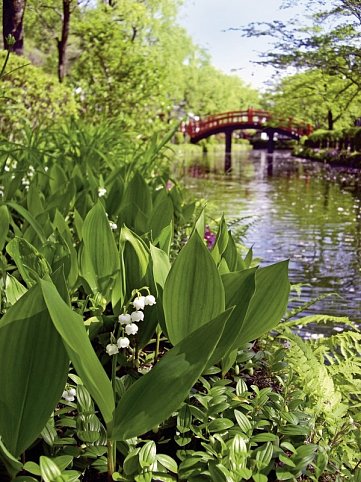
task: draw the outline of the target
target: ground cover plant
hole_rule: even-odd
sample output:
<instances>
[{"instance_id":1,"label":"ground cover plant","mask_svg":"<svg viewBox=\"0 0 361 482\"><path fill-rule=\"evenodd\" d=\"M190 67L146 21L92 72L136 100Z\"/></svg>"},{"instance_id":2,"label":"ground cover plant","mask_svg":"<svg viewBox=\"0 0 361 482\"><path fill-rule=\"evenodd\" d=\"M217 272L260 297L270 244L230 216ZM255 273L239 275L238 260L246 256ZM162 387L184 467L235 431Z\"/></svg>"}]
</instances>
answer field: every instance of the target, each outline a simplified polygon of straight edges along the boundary
<instances>
[{"instance_id":1,"label":"ground cover plant","mask_svg":"<svg viewBox=\"0 0 361 482\"><path fill-rule=\"evenodd\" d=\"M223 217L215 226L209 227L204 208L188 197L168 173L167 143L174 131L159 140L155 137L145 144L117 139L112 129L87 127L74 123L56 128L25 131L23 139L1 142L0 268L1 272L0 368L0 455L2 480L27 481L117 480L121 481L184 480L238 481L243 480L357 480L360 456L358 407L359 403L359 333L352 331L312 343L303 341L291 332L292 324L309 323L309 319L293 321L293 312L284 320L290 289L287 273L287 261L260 268L252 257L252 249L243 256ZM309 365L308 372L298 369Z\"/></svg>"}]
</instances>

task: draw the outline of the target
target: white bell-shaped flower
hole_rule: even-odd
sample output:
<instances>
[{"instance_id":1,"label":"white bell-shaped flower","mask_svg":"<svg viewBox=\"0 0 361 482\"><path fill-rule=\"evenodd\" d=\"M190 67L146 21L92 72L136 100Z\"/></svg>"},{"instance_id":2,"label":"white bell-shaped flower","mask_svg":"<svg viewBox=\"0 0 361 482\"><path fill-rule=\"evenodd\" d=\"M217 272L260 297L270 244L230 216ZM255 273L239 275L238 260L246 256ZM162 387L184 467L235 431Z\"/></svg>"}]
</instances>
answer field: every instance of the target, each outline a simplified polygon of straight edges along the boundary
<instances>
[{"instance_id":1,"label":"white bell-shaped flower","mask_svg":"<svg viewBox=\"0 0 361 482\"><path fill-rule=\"evenodd\" d=\"M151 306L155 304L156 304L155 297L152 295L147 295L145 298L145 305L147 305Z\"/></svg>"},{"instance_id":2,"label":"white bell-shaped flower","mask_svg":"<svg viewBox=\"0 0 361 482\"><path fill-rule=\"evenodd\" d=\"M118 319L121 325L125 325L131 323L131 315L127 314L129 313L125 313L120 315L119 315Z\"/></svg>"},{"instance_id":3,"label":"white bell-shaped flower","mask_svg":"<svg viewBox=\"0 0 361 482\"><path fill-rule=\"evenodd\" d=\"M118 337L117 344L118 348L120 349L129 347L130 343L130 340L126 337L120 337L119 339Z\"/></svg>"},{"instance_id":4,"label":"white bell-shaped flower","mask_svg":"<svg viewBox=\"0 0 361 482\"><path fill-rule=\"evenodd\" d=\"M77 391L73 388L71 388L71 389L63 391L62 398L66 400L67 401L71 402L75 400L76 392Z\"/></svg>"},{"instance_id":5,"label":"white bell-shaped flower","mask_svg":"<svg viewBox=\"0 0 361 482\"><path fill-rule=\"evenodd\" d=\"M120 352L117 345L115 344L108 344L106 347L106 353L110 356L114 355Z\"/></svg>"},{"instance_id":6,"label":"white bell-shaped flower","mask_svg":"<svg viewBox=\"0 0 361 482\"><path fill-rule=\"evenodd\" d=\"M136 310L143 310L145 305L145 299L147 299L143 296L139 296L135 298L133 302L133 305Z\"/></svg>"},{"instance_id":7,"label":"white bell-shaped flower","mask_svg":"<svg viewBox=\"0 0 361 482\"><path fill-rule=\"evenodd\" d=\"M134 323L132 323L125 326L125 331L127 335L135 335L138 331L138 326Z\"/></svg>"},{"instance_id":8,"label":"white bell-shaped flower","mask_svg":"<svg viewBox=\"0 0 361 482\"><path fill-rule=\"evenodd\" d=\"M130 317L132 322L138 322L144 320L144 313L141 311L135 311L131 313Z\"/></svg>"}]
</instances>

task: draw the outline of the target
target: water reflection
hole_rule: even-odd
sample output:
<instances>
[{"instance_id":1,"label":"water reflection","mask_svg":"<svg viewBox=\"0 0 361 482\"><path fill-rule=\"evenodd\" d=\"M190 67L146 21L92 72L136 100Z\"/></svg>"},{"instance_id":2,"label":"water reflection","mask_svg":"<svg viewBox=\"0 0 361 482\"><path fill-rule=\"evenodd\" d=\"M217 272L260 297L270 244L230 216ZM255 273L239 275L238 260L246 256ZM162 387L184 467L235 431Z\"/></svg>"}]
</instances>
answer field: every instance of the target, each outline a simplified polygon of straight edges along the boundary
<instances>
[{"instance_id":1,"label":"water reflection","mask_svg":"<svg viewBox=\"0 0 361 482\"><path fill-rule=\"evenodd\" d=\"M293 158L289 153L276 153L269 155L262 151L252 151L251 153L233 154L233 164L231 173L223 175L223 157L206 159L203 163L194 163L191 170L184 168L184 183L198 195L208 200L207 212L215 217L225 214L228 220L236 220L232 229L249 222L250 226L244 240L247 245L252 246L256 257L261 257L263 265L290 258L290 279L292 283L305 283L301 296L302 302L326 293L335 292L339 295L326 298L307 310L307 314L324 313L339 316L348 316L355 321L361 322L361 173L351 172Z\"/></svg>"}]
</instances>

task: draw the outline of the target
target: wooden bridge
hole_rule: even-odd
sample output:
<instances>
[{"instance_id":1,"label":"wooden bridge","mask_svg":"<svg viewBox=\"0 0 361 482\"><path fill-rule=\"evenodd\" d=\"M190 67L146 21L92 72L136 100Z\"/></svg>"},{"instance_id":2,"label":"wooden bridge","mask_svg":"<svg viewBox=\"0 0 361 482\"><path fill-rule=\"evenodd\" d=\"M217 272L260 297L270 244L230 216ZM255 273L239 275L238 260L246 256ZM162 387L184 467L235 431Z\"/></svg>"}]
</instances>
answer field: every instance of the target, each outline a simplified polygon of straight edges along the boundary
<instances>
[{"instance_id":1,"label":"wooden bridge","mask_svg":"<svg viewBox=\"0 0 361 482\"><path fill-rule=\"evenodd\" d=\"M312 132L312 128L310 124L299 122L292 118L283 118L274 116L268 111L248 109L244 111L235 111L222 113L205 117L198 120L192 120L182 126L182 131L190 137L191 143L196 143L200 140L219 133L224 133L226 137L226 171L227 169L227 156L229 159L228 168L230 168L232 138L232 133L236 130L253 129L267 133L268 139L268 145L267 150L271 153L274 149L274 135L276 134L298 140L304 135L308 135Z\"/></svg>"}]
</instances>

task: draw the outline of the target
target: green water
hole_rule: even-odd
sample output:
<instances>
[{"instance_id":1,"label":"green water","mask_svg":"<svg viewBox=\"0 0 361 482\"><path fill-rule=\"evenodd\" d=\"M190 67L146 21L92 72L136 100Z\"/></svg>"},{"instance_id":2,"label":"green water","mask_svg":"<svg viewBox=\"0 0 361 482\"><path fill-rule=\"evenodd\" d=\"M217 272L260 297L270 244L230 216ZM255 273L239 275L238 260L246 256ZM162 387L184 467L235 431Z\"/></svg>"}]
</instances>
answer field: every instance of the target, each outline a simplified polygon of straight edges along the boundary
<instances>
[{"instance_id":1,"label":"green water","mask_svg":"<svg viewBox=\"0 0 361 482\"><path fill-rule=\"evenodd\" d=\"M195 194L208 200L207 213L216 218L224 213L236 235L242 232L241 226L251 224L243 241L248 246L253 246L254 255L262 260L261 266L285 259L290 259L290 282L304 284L299 302L303 302L327 293L338 293L316 303L303 314L326 313L335 316L349 316L351 320L361 322L361 173L337 169L295 158L288 153L281 152L269 155L262 151L233 154L231 174L223 174L223 155L207 158L180 161L184 184ZM317 325L311 330L321 332L326 328ZM333 327L326 327L327 331L340 328L335 322ZM293 308L298 302L292 302Z\"/></svg>"}]
</instances>

